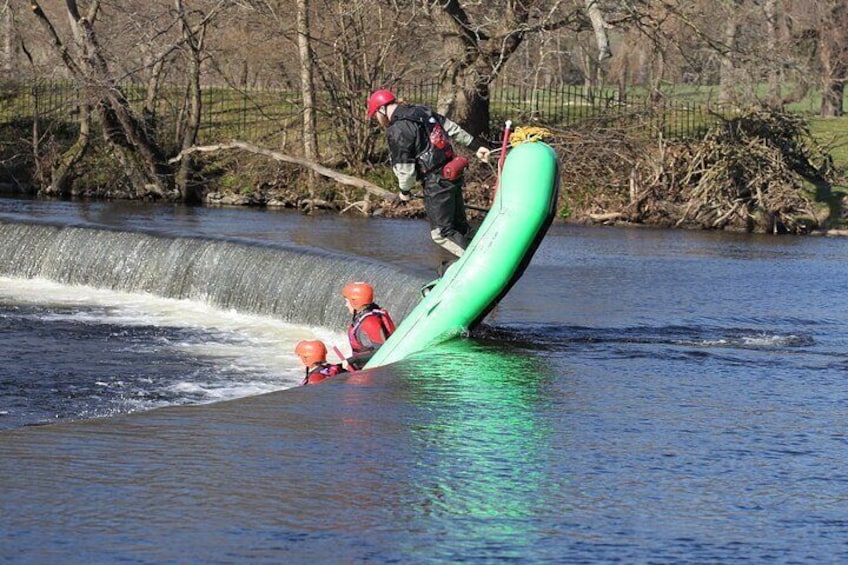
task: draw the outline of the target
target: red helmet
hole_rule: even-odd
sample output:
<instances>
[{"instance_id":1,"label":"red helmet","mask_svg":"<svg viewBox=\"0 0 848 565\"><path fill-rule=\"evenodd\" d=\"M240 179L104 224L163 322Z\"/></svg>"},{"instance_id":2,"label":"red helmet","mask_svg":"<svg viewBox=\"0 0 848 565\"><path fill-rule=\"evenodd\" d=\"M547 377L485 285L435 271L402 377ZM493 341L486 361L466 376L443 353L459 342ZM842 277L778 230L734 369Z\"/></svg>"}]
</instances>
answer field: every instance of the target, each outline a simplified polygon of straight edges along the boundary
<instances>
[{"instance_id":1,"label":"red helmet","mask_svg":"<svg viewBox=\"0 0 848 565\"><path fill-rule=\"evenodd\" d=\"M310 367L318 363L326 362L327 348L320 340L303 340L296 345L295 352L298 355L305 366Z\"/></svg>"},{"instance_id":2,"label":"red helmet","mask_svg":"<svg viewBox=\"0 0 848 565\"><path fill-rule=\"evenodd\" d=\"M367 283L361 282L350 282L342 289L342 295L349 300L352 306L357 310L373 302L373 287Z\"/></svg>"},{"instance_id":3,"label":"red helmet","mask_svg":"<svg viewBox=\"0 0 848 565\"><path fill-rule=\"evenodd\" d=\"M390 90L381 89L373 92L368 99L367 108L367 118L372 118L379 108L396 101L395 95Z\"/></svg>"}]
</instances>

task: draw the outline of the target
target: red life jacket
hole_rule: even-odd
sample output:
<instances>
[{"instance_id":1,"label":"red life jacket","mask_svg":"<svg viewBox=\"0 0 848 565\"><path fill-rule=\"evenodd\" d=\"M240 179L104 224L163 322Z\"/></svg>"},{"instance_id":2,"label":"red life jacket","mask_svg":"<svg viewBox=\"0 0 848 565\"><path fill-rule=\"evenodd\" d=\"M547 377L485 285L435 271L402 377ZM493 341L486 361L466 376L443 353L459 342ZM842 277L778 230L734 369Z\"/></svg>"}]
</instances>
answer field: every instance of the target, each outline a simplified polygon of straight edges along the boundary
<instances>
[{"instance_id":1,"label":"red life jacket","mask_svg":"<svg viewBox=\"0 0 848 565\"><path fill-rule=\"evenodd\" d=\"M306 374L301 384L302 385L307 385L316 384L330 377L346 372L340 364L335 364L323 363L310 370L311 369L306 369Z\"/></svg>"},{"instance_id":2,"label":"red life jacket","mask_svg":"<svg viewBox=\"0 0 848 565\"><path fill-rule=\"evenodd\" d=\"M394 332L395 326L387 311L374 304L369 304L359 311L355 313L351 324L348 328L348 337L353 355L375 350ZM381 329L382 342L376 343L362 330L362 323L371 316L377 316Z\"/></svg>"}]
</instances>

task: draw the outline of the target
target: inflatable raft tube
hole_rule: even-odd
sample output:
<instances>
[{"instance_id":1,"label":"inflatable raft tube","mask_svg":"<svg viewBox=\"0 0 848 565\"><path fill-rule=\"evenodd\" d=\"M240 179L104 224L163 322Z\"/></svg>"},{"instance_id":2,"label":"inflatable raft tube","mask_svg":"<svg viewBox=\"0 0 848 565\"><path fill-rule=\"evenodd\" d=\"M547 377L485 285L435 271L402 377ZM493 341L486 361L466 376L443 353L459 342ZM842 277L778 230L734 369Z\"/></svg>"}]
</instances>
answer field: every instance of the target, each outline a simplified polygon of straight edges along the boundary
<instances>
[{"instance_id":1,"label":"inflatable raft tube","mask_svg":"<svg viewBox=\"0 0 848 565\"><path fill-rule=\"evenodd\" d=\"M558 161L554 149L542 142L525 142L510 150L505 160L498 189L492 206L469 246L462 255L435 284L367 363L365 369L380 366L400 360L416 352L466 333L480 323L498 303L521 276L548 229L555 215L559 185Z\"/></svg>"}]
</instances>

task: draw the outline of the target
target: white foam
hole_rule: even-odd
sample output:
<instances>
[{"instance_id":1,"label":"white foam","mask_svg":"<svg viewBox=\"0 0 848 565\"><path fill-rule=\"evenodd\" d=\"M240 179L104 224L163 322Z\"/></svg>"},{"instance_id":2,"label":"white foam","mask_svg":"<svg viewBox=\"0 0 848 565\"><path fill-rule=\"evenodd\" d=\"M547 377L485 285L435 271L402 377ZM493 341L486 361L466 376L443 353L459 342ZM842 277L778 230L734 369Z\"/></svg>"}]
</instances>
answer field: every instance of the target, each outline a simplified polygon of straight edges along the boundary
<instances>
[{"instance_id":1,"label":"white foam","mask_svg":"<svg viewBox=\"0 0 848 565\"><path fill-rule=\"evenodd\" d=\"M295 344L302 339L321 339L331 349L346 342L345 334L322 328L291 324L271 317L219 309L199 301L171 299L145 294L122 292L85 286L66 285L43 279L21 279L0 277L0 301L63 308L43 316L52 319L65 319L80 323L105 323L123 326L151 326L194 330L200 337L191 336L185 341L176 342L163 339L140 347L163 348L212 361L228 374L242 375L237 382L195 382L185 375L175 387L184 387L182 392L203 397L211 401L260 394L297 385L302 378L303 368L294 353ZM108 383L96 383L104 387Z\"/></svg>"},{"instance_id":2,"label":"white foam","mask_svg":"<svg viewBox=\"0 0 848 565\"><path fill-rule=\"evenodd\" d=\"M776 335L761 334L753 336L745 336L741 338L743 346L754 346L771 347L791 345L798 340L798 337L793 335Z\"/></svg>"}]
</instances>

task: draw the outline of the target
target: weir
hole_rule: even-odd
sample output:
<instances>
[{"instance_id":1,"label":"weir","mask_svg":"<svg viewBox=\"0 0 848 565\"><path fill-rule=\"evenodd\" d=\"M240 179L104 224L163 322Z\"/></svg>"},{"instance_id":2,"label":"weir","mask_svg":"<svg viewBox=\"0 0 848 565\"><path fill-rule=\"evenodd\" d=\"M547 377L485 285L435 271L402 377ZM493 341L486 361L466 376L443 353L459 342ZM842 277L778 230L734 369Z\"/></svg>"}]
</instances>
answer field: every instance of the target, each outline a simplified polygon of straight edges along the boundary
<instances>
[{"instance_id":1,"label":"weir","mask_svg":"<svg viewBox=\"0 0 848 565\"><path fill-rule=\"evenodd\" d=\"M81 285L135 293L146 293L168 298L200 301L219 308L270 316L292 323L342 329L350 319L340 295L343 284L353 280L367 281L375 287L376 301L400 321L420 300L420 288L427 280L391 266L368 260L310 250L205 238L177 237L75 226L21 223L0 220L0 275L19 278L41 278L69 285Z\"/></svg>"}]
</instances>

